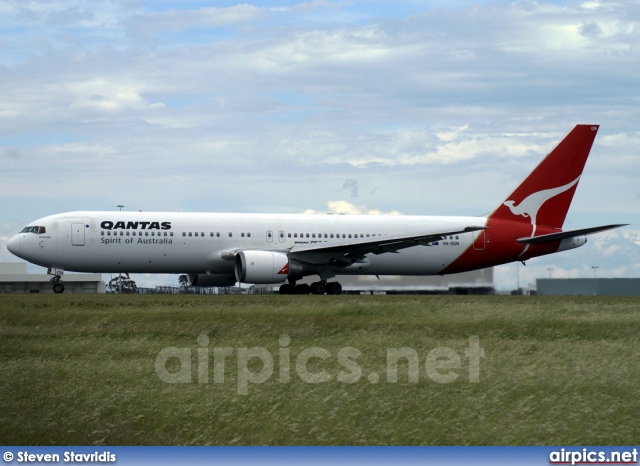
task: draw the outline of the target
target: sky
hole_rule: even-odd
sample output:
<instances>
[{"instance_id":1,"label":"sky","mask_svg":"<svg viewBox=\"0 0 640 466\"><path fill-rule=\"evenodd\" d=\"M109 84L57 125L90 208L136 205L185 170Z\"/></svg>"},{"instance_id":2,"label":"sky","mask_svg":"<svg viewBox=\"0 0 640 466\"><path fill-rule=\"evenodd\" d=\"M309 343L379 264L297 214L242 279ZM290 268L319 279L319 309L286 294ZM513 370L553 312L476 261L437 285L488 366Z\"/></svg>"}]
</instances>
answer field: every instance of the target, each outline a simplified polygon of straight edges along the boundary
<instances>
[{"instance_id":1,"label":"sky","mask_svg":"<svg viewBox=\"0 0 640 466\"><path fill-rule=\"evenodd\" d=\"M595 235L580 249L528 261L527 266L506 265L495 268L496 287L504 289L526 286L541 277L592 277L595 265L598 277L640 277L640 127L640 1L306 1L262 1L250 3L157 0L141 1L0 0L0 261L18 261L6 249L6 241L31 221L50 214L78 210L124 210L301 213L312 211L359 214L478 215L492 211L576 123L601 125L564 228L579 228L612 223L630 223L628 227ZM138 286L179 283L175 276L137 276Z\"/></svg>"}]
</instances>

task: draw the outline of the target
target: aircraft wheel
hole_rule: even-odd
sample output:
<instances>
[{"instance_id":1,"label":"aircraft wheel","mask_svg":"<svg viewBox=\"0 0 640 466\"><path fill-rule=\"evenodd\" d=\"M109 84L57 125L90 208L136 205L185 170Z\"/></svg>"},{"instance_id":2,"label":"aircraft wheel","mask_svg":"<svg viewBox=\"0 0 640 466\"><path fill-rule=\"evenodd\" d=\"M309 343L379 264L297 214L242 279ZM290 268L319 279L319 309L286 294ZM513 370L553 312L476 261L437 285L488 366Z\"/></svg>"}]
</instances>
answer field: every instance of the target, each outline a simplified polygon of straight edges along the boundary
<instances>
[{"instance_id":1,"label":"aircraft wheel","mask_svg":"<svg viewBox=\"0 0 640 466\"><path fill-rule=\"evenodd\" d=\"M326 290L327 294L332 295L337 295L341 294L342 290L342 285L338 282L331 282L326 285Z\"/></svg>"},{"instance_id":2,"label":"aircraft wheel","mask_svg":"<svg viewBox=\"0 0 640 466\"><path fill-rule=\"evenodd\" d=\"M63 284L58 282L53 284L53 289L54 293L58 294L63 293L65 288Z\"/></svg>"},{"instance_id":3,"label":"aircraft wheel","mask_svg":"<svg viewBox=\"0 0 640 466\"><path fill-rule=\"evenodd\" d=\"M326 291L326 284L322 282L316 282L312 283L310 288L312 294L323 295Z\"/></svg>"},{"instance_id":4,"label":"aircraft wheel","mask_svg":"<svg viewBox=\"0 0 640 466\"><path fill-rule=\"evenodd\" d=\"M294 293L297 294L302 295L306 295L310 293L311 289L309 285L307 284L301 284L295 286L295 290Z\"/></svg>"},{"instance_id":5,"label":"aircraft wheel","mask_svg":"<svg viewBox=\"0 0 640 466\"><path fill-rule=\"evenodd\" d=\"M282 295L289 295L294 293L294 286L288 283L284 283L286 284L282 284L279 288L279 293Z\"/></svg>"}]
</instances>

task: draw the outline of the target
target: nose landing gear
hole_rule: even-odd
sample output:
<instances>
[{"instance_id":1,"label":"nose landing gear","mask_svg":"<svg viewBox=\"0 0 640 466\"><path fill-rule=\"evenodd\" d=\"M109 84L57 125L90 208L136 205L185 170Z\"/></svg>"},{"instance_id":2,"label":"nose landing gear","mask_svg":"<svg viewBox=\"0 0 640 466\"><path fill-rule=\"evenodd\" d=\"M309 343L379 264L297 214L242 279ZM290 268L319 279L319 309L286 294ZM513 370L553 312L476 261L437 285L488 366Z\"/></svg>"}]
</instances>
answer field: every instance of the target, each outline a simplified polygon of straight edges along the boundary
<instances>
[{"instance_id":1,"label":"nose landing gear","mask_svg":"<svg viewBox=\"0 0 640 466\"><path fill-rule=\"evenodd\" d=\"M58 294L63 293L65 289L64 285L60 282L59 281L53 283L53 289L54 293Z\"/></svg>"},{"instance_id":2,"label":"nose landing gear","mask_svg":"<svg viewBox=\"0 0 640 466\"><path fill-rule=\"evenodd\" d=\"M55 276L50 280L53 285L53 293L58 294L63 293L65 289L64 285L60 281L65 270L58 268L51 267L53 268L49 268L48 273Z\"/></svg>"}]
</instances>

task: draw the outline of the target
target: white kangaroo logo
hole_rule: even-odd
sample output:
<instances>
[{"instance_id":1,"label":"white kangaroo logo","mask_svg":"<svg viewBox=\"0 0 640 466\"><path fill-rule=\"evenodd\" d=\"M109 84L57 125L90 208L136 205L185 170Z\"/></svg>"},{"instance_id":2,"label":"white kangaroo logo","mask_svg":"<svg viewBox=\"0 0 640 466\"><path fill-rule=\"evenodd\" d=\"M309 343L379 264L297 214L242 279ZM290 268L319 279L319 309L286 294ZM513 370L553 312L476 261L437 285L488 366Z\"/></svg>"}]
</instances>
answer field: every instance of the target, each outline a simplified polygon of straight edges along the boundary
<instances>
[{"instance_id":1,"label":"white kangaroo logo","mask_svg":"<svg viewBox=\"0 0 640 466\"><path fill-rule=\"evenodd\" d=\"M580 175L575 180L563 186L540 191L533 193L527 197L516 206L514 200L508 200L502 203L510 209L513 215L527 217L531 219L532 229L531 237L535 236L537 221L537 215L539 210L546 201L568 190L576 184L580 180ZM523 255L528 249L530 245L528 243L519 256Z\"/></svg>"},{"instance_id":2,"label":"white kangaroo logo","mask_svg":"<svg viewBox=\"0 0 640 466\"><path fill-rule=\"evenodd\" d=\"M516 206L514 200L508 200L504 202L505 206L509 207L512 213L517 216L521 215L530 218L532 225L536 226L538 212L544 203L548 200L568 190L576 184L580 180L580 175L575 180L561 187L548 189L533 193L527 197Z\"/></svg>"}]
</instances>

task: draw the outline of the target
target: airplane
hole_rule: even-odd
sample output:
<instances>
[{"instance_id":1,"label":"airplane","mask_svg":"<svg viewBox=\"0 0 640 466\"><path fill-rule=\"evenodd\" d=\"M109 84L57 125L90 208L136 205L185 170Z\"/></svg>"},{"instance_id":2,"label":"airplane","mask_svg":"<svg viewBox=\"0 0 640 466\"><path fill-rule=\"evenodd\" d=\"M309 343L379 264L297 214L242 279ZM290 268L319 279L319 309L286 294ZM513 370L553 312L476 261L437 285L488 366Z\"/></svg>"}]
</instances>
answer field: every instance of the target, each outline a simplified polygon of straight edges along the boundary
<instances>
[{"instance_id":1,"label":"airplane","mask_svg":"<svg viewBox=\"0 0 640 466\"><path fill-rule=\"evenodd\" d=\"M280 294L340 294L343 286L337 281L329 281L340 275L441 275L463 272L537 257L584 246L587 235L627 225L619 224L564 231L562 227L599 126L581 124L574 127L507 198L490 213L483 216L381 216L317 214L258 214L138 212L105 212L93 211L61 213L36 220L10 239L6 248L14 255L48 269L55 294L64 292L62 278L65 271L104 273L147 273L186 274L191 286L234 286L237 282L249 284L280 284ZM296 282L307 276L319 277L310 285Z\"/></svg>"}]
</instances>

